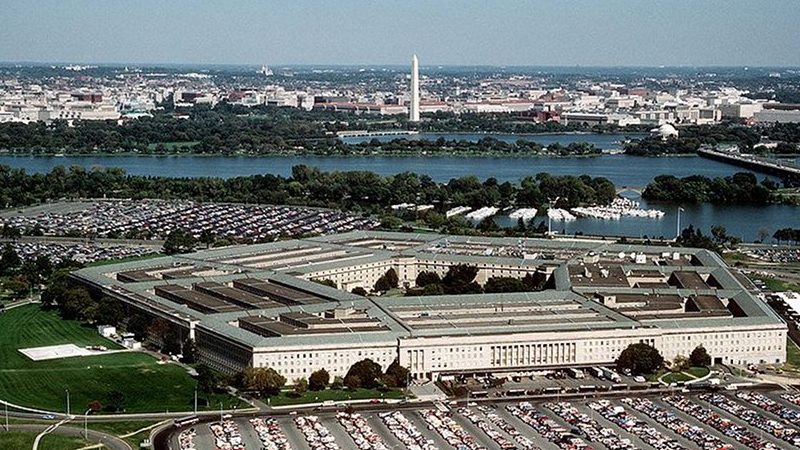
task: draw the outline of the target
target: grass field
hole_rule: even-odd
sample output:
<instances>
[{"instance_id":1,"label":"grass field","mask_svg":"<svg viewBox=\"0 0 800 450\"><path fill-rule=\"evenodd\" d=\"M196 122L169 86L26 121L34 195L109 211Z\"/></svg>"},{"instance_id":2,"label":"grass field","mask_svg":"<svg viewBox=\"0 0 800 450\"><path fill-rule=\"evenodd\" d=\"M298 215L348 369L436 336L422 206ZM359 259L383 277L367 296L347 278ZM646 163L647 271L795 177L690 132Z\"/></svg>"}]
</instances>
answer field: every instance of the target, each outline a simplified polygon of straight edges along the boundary
<instances>
[{"instance_id":1,"label":"grass field","mask_svg":"<svg viewBox=\"0 0 800 450\"><path fill-rule=\"evenodd\" d=\"M74 437L63 436L55 434L48 434L41 439L39 448L43 450L74 450L92 444L80 438ZM12 431L6 432L0 430L0 449L31 449L37 433L25 431Z\"/></svg>"},{"instance_id":2,"label":"grass field","mask_svg":"<svg viewBox=\"0 0 800 450\"><path fill-rule=\"evenodd\" d=\"M800 349L791 339L787 337L787 345L786 343L787 355L786 362L783 367L784 370L795 372L800 372Z\"/></svg>"},{"instance_id":3,"label":"grass field","mask_svg":"<svg viewBox=\"0 0 800 450\"><path fill-rule=\"evenodd\" d=\"M86 267L95 267L120 263L127 262L142 261L164 256L162 253L152 253L146 255L126 257L127 258L108 259L96 261L86 264Z\"/></svg>"},{"instance_id":4,"label":"grass field","mask_svg":"<svg viewBox=\"0 0 800 450\"><path fill-rule=\"evenodd\" d=\"M0 398L20 405L54 411L65 411L66 390L69 389L73 414L83 412L90 401L97 400L104 404L107 394L114 389L125 394L125 412L188 411L192 409L195 383L182 367L174 364L160 364L151 356L137 351L96 356L32 362L16 350L22 348L71 343L81 346L90 345L104 345L109 348L118 348L114 343L98 335L96 331L77 322L61 320L55 312L42 310L36 305L28 305L0 314ZM225 395L216 395L209 398L209 409L217 409L221 401L224 407L244 406L238 399Z\"/></svg>"},{"instance_id":5,"label":"grass field","mask_svg":"<svg viewBox=\"0 0 800 450\"><path fill-rule=\"evenodd\" d=\"M771 291L778 292L793 291L797 292L800 291L800 285L795 284L775 278L762 278L765 284Z\"/></svg>"},{"instance_id":6,"label":"grass field","mask_svg":"<svg viewBox=\"0 0 800 450\"><path fill-rule=\"evenodd\" d=\"M271 397L269 401L272 406L288 405L310 403L317 403L325 401L337 401L352 400L375 399L385 398L386 399L398 399L403 398L404 394L402 390L390 390L383 392L372 389L360 389L352 391L328 389L323 391L308 391L301 396L297 397L291 395L291 391L284 391L280 395Z\"/></svg>"}]
</instances>

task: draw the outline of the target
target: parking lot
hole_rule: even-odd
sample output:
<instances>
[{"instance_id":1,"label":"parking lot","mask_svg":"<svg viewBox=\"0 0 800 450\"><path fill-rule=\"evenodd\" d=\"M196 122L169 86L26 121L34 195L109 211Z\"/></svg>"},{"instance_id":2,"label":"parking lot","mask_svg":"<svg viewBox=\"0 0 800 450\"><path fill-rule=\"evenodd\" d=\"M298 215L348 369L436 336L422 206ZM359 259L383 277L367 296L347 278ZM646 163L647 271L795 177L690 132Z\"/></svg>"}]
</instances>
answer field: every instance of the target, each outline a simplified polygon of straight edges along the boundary
<instances>
[{"instance_id":1,"label":"parking lot","mask_svg":"<svg viewBox=\"0 0 800 450\"><path fill-rule=\"evenodd\" d=\"M172 447L184 450L228 449L327 450L345 449L380 450L400 449L419 450L449 449L468 450L531 450L586 449L609 450L660 449L686 450L693 449L733 449L776 450L800 446L797 425L800 421L800 395L786 391L721 391L714 393L680 393L653 397L591 398L567 401L555 399L531 403L525 401L481 402L449 406L425 407L418 409L406 408L376 412L322 412L311 415L298 414L255 419L234 419L236 443L231 445L226 431L234 429L231 425L198 424L191 445L179 445L176 438Z\"/></svg>"},{"instance_id":2,"label":"parking lot","mask_svg":"<svg viewBox=\"0 0 800 450\"><path fill-rule=\"evenodd\" d=\"M326 234L373 228L379 224L376 220L332 210L306 207L196 202L184 200L96 200L92 201L54 203L22 210L0 212L0 223L18 229L25 234L43 234L49 236L87 236L105 238L146 239L164 239L172 230L181 229L198 238L205 233L221 238L253 241L270 240L280 236L297 236L307 234Z\"/></svg>"}]
</instances>

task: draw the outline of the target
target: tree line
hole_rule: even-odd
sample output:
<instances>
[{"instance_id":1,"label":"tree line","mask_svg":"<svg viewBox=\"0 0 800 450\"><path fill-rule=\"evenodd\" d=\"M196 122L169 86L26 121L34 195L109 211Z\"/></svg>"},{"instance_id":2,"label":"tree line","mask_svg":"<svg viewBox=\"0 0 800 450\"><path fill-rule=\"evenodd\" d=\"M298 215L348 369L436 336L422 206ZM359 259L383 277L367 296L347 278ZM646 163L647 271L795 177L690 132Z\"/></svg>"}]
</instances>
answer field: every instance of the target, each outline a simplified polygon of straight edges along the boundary
<instances>
[{"instance_id":1,"label":"tree line","mask_svg":"<svg viewBox=\"0 0 800 450\"><path fill-rule=\"evenodd\" d=\"M741 151L749 153L753 152L762 153L766 150L753 149L763 138L784 143L775 153L791 154L796 153L797 148L795 144L800 143L800 124L772 124L768 126L754 127L747 127L733 123L726 123L714 125L696 125L679 128L679 137L673 137L663 140L659 137L649 137L624 144L624 152L629 155L642 156L656 156L694 154L702 146L708 146L712 147L722 144L729 144L737 146Z\"/></svg>"},{"instance_id":2,"label":"tree line","mask_svg":"<svg viewBox=\"0 0 800 450\"><path fill-rule=\"evenodd\" d=\"M772 195L778 186L772 180L764 179L759 183L755 175L749 172L739 172L731 176L713 178L697 175L680 178L670 175L662 175L655 177L653 181L647 185L642 193L642 197L648 200L668 201L679 203L695 203L706 202L720 204L748 204L763 205L778 200Z\"/></svg>"},{"instance_id":3,"label":"tree line","mask_svg":"<svg viewBox=\"0 0 800 450\"><path fill-rule=\"evenodd\" d=\"M586 203L609 203L616 193L613 183L602 177L553 176L545 173L523 178L518 185L489 178L483 181L474 176L454 178L446 183L435 182L428 176L408 172L387 176L365 171L323 172L316 168L303 165L294 166L290 177L269 174L228 178L176 178L127 175L122 169L86 169L79 166L57 167L47 174L29 174L22 170L0 165L0 206L18 207L62 199L91 198L133 198L187 199L202 201L300 205L336 208L348 211L379 214L390 205L402 203L432 204L445 209L448 205L487 206L540 206L559 196L559 206L566 207Z\"/></svg>"}]
</instances>

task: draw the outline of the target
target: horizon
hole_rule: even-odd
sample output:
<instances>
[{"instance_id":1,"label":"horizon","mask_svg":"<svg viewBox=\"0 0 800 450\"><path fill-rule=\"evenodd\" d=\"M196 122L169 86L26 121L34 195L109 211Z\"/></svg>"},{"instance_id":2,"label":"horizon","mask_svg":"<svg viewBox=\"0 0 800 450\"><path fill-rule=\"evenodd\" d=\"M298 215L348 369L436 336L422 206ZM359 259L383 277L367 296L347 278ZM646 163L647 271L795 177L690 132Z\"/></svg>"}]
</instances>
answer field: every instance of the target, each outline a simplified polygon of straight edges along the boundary
<instances>
[{"instance_id":1,"label":"horizon","mask_svg":"<svg viewBox=\"0 0 800 450\"><path fill-rule=\"evenodd\" d=\"M488 5L477 0L430 2L419 0L373 4L357 0L344 0L334 3L300 0L287 4L249 0L227 4L211 0L163 2L148 0L125 4L84 0L65 2L46 0L29 3L0 0L7 21L0 31L0 60L32 62L73 61L77 64L120 64L261 65L405 65L416 52L428 66L618 67L800 67L800 33L796 32L795 18L800 17L800 1L781 0L771 2L738 0L697 2L678 0L664 4L654 2L569 0L559 3L528 0L507 0Z\"/></svg>"},{"instance_id":2,"label":"horizon","mask_svg":"<svg viewBox=\"0 0 800 450\"><path fill-rule=\"evenodd\" d=\"M375 63L287 63L245 62L239 63L219 62L211 63L189 62L116 62L82 61L71 60L33 61L0 60L0 67L7 66L43 66L78 65L95 66L99 68L120 68L124 67L143 68L166 68L172 66L199 67L259 67L266 65L272 68L313 67L334 68L403 68L410 67L410 59L408 64L398 63L387 63L383 64ZM421 57L419 67L438 68L557 68L626 69L770 69L800 70L800 64L794 65L759 65L755 64L715 65L700 65L696 64L678 65L629 65L575 64L538 64L534 65L518 64L450 64L424 63Z\"/></svg>"}]
</instances>

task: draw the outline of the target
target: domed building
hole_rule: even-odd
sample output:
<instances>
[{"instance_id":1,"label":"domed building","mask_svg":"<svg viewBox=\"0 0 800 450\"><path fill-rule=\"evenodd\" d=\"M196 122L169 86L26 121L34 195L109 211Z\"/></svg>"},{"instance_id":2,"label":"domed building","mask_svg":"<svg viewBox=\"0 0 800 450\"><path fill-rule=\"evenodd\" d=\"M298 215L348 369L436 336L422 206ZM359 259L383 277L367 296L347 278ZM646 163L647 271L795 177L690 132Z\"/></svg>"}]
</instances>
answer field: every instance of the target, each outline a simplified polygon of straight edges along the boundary
<instances>
[{"instance_id":1,"label":"domed building","mask_svg":"<svg viewBox=\"0 0 800 450\"><path fill-rule=\"evenodd\" d=\"M671 124L665 123L656 128L650 130L651 135L654 137L659 137L663 140L667 140L668 138L673 137L678 138L679 133L675 127Z\"/></svg>"}]
</instances>

